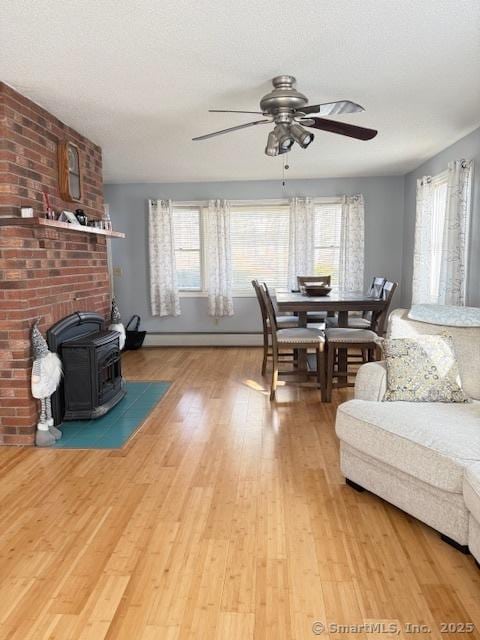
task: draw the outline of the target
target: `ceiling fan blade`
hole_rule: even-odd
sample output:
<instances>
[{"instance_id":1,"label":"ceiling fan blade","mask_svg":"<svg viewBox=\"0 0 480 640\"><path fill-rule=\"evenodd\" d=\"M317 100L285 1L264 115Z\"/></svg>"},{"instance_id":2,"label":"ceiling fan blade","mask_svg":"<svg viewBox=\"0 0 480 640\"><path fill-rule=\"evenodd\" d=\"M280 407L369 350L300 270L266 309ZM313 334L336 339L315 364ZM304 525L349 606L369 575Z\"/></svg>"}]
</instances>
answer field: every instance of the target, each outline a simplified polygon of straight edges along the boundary
<instances>
[{"instance_id":1,"label":"ceiling fan blade","mask_svg":"<svg viewBox=\"0 0 480 640\"><path fill-rule=\"evenodd\" d=\"M360 112L365 110L362 106L354 102L347 100L338 101L307 106L298 110L306 114L314 113L318 113L322 116L326 116L336 114L351 113Z\"/></svg>"},{"instance_id":2,"label":"ceiling fan blade","mask_svg":"<svg viewBox=\"0 0 480 640\"><path fill-rule=\"evenodd\" d=\"M363 140L369 140L373 138L377 135L378 131L372 129L361 127L347 123L316 117L317 118L309 118L307 124L307 120L300 120L300 122L306 126L358 139Z\"/></svg>"},{"instance_id":3,"label":"ceiling fan blade","mask_svg":"<svg viewBox=\"0 0 480 640\"><path fill-rule=\"evenodd\" d=\"M193 138L194 141L203 140L234 131L246 128L257 125L271 122L272 120L264 119L240 125L221 130L207 134Z\"/></svg>"},{"instance_id":4,"label":"ceiling fan blade","mask_svg":"<svg viewBox=\"0 0 480 640\"><path fill-rule=\"evenodd\" d=\"M215 113L237 113L254 114L263 115L263 112L257 111L253 111L233 110L227 110L213 109L209 109L208 112Z\"/></svg>"}]
</instances>

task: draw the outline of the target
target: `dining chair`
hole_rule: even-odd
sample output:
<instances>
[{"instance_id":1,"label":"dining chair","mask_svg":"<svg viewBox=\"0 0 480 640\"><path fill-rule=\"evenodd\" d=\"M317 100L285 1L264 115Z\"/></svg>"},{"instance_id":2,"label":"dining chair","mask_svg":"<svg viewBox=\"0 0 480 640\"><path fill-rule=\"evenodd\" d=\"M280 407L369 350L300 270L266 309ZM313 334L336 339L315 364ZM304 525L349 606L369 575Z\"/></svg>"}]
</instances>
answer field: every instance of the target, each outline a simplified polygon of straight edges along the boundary
<instances>
[{"instance_id":1,"label":"dining chair","mask_svg":"<svg viewBox=\"0 0 480 640\"><path fill-rule=\"evenodd\" d=\"M384 277L379 276L375 276L372 281L372 282L368 291L368 297L376 298L380 298L382 295L384 286L387 281Z\"/></svg>"},{"instance_id":2,"label":"dining chair","mask_svg":"<svg viewBox=\"0 0 480 640\"><path fill-rule=\"evenodd\" d=\"M330 286L331 282L331 275L313 275L311 276L297 276L297 284L300 291L305 284L315 282L323 282L326 286ZM329 316L335 317L335 314L330 314L326 312L307 312L307 323L313 324L324 323Z\"/></svg>"},{"instance_id":3,"label":"dining chair","mask_svg":"<svg viewBox=\"0 0 480 640\"><path fill-rule=\"evenodd\" d=\"M291 319L297 317L294 315L289 313L285 313L281 311L279 311L276 298L271 294L267 284L265 281L263 284L267 292L267 294L272 302L277 318L289 317L291 321ZM258 279L257 282L258 284Z\"/></svg>"},{"instance_id":4,"label":"dining chair","mask_svg":"<svg viewBox=\"0 0 480 640\"><path fill-rule=\"evenodd\" d=\"M271 331L272 365L272 372L270 396L270 400L275 400L276 391L279 375L304 374L310 374L310 371L297 369L289 372L285 371L279 373L279 357L283 349L314 349L316 356L316 370L317 386L321 388L322 401L326 399L325 352L325 336L323 330L311 327L279 328L276 313L271 298L268 294L268 288L260 285L259 290L263 298Z\"/></svg>"},{"instance_id":5,"label":"dining chair","mask_svg":"<svg viewBox=\"0 0 480 640\"><path fill-rule=\"evenodd\" d=\"M386 332L388 318L391 305L395 292L398 286L398 282L389 281L385 281L381 296L384 301L384 305L381 311L374 314L374 329L378 336L383 337Z\"/></svg>"},{"instance_id":6,"label":"dining chair","mask_svg":"<svg viewBox=\"0 0 480 640\"><path fill-rule=\"evenodd\" d=\"M381 349L382 339L385 332L390 306L398 283L386 281L383 287L382 296L384 303L379 312L374 312L371 324L372 328L341 328L335 327L326 329L325 333L327 342L327 401L331 401L331 393L333 388L354 386L354 383L349 383L348 358L348 349L356 349L361 351L361 362L376 360ZM339 371L339 349L347 350L345 361L346 370Z\"/></svg>"},{"instance_id":7,"label":"dining chair","mask_svg":"<svg viewBox=\"0 0 480 640\"><path fill-rule=\"evenodd\" d=\"M262 321L263 335L263 356L261 373L265 376L268 360L272 355L270 348L270 343L271 329L266 306L260 288L262 287L257 280L252 280L251 283L254 289L260 309ZM282 328L293 328L298 327L298 317L293 315L277 315L277 324ZM292 352L290 359L295 359L295 354ZM284 360L285 362L287 359L286 353Z\"/></svg>"},{"instance_id":8,"label":"dining chair","mask_svg":"<svg viewBox=\"0 0 480 640\"><path fill-rule=\"evenodd\" d=\"M331 275L312 275L310 276L297 276L297 283L299 289L306 284L315 282L315 283L319 282L323 282L326 286L330 286L331 282Z\"/></svg>"}]
</instances>

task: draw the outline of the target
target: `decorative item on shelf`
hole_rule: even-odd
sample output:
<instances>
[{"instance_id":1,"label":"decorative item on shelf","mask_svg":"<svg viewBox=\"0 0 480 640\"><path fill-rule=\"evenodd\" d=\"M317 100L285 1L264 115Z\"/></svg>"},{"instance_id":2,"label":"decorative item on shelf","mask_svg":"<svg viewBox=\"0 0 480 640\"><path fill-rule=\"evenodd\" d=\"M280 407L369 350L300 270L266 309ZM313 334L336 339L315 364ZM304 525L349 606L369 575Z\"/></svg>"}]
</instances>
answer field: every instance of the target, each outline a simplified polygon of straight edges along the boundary
<instances>
[{"instance_id":1,"label":"decorative item on shelf","mask_svg":"<svg viewBox=\"0 0 480 640\"><path fill-rule=\"evenodd\" d=\"M119 343L120 350L124 349L126 337L126 333L124 325L122 324L120 312L116 301L115 297L112 298L111 315L111 322L108 328L109 330L118 332L120 334Z\"/></svg>"},{"instance_id":2,"label":"decorative item on shelf","mask_svg":"<svg viewBox=\"0 0 480 640\"><path fill-rule=\"evenodd\" d=\"M47 191L43 191L43 196L45 211L45 215L43 216L47 219L51 220L55 220L55 213L52 207L50 206L49 195Z\"/></svg>"},{"instance_id":3,"label":"decorative item on shelf","mask_svg":"<svg viewBox=\"0 0 480 640\"><path fill-rule=\"evenodd\" d=\"M104 230L112 230L112 224L109 212L109 205L105 203L104 208L104 214L102 218L103 226Z\"/></svg>"},{"instance_id":4,"label":"decorative item on shelf","mask_svg":"<svg viewBox=\"0 0 480 640\"><path fill-rule=\"evenodd\" d=\"M21 217L24 218L33 218L34 216L34 211L32 207L25 207L23 205L20 209Z\"/></svg>"},{"instance_id":5,"label":"decorative item on shelf","mask_svg":"<svg viewBox=\"0 0 480 640\"><path fill-rule=\"evenodd\" d=\"M59 216L58 220L64 222L68 222L72 224L79 225L80 223L74 213L70 211L65 210L64 209Z\"/></svg>"},{"instance_id":6,"label":"decorative item on shelf","mask_svg":"<svg viewBox=\"0 0 480 640\"><path fill-rule=\"evenodd\" d=\"M84 226L85 228L88 224L88 219L83 209L75 209L75 216L80 224Z\"/></svg>"},{"instance_id":7,"label":"decorative item on shelf","mask_svg":"<svg viewBox=\"0 0 480 640\"><path fill-rule=\"evenodd\" d=\"M49 351L47 344L39 329L37 320L33 325L31 338L33 357L31 384L31 389L33 397L40 400L41 404L40 418L37 424L36 441L36 446L49 446L62 437L62 432L54 426L51 407L51 397L59 385L62 373L62 364L57 354Z\"/></svg>"},{"instance_id":8,"label":"decorative item on shelf","mask_svg":"<svg viewBox=\"0 0 480 640\"><path fill-rule=\"evenodd\" d=\"M71 142L66 141L60 144L58 148L59 184L59 188L62 199L68 202L81 202L82 191L81 184L82 180L81 171L80 152L78 147Z\"/></svg>"},{"instance_id":9,"label":"decorative item on shelf","mask_svg":"<svg viewBox=\"0 0 480 640\"><path fill-rule=\"evenodd\" d=\"M87 226L88 219L83 209L76 209L75 211L75 215L80 225Z\"/></svg>"}]
</instances>

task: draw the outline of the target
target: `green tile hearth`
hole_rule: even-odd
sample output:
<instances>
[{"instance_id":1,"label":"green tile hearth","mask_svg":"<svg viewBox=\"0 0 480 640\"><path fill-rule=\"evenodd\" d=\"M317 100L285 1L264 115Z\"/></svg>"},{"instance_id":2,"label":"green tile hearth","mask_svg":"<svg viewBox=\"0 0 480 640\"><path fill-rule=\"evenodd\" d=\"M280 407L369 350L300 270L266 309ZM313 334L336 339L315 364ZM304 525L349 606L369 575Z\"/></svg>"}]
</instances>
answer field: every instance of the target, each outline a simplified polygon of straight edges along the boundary
<instances>
[{"instance_id":1,"label":"green tile hearth","mask_svg":"<svg viewBox=\"0 0 480 640\"><path fill-rule=\"evenodd\" d=\"M55 443L54 448L77 449L114 449L122 447L143 423L149 414L162 398L170 386L171 382L159 382L146 381L142 382L126 382L127 394L109 413L95 420L69 421L64 422L61 427L63 437Z\"/></svg>"}]
</instances>

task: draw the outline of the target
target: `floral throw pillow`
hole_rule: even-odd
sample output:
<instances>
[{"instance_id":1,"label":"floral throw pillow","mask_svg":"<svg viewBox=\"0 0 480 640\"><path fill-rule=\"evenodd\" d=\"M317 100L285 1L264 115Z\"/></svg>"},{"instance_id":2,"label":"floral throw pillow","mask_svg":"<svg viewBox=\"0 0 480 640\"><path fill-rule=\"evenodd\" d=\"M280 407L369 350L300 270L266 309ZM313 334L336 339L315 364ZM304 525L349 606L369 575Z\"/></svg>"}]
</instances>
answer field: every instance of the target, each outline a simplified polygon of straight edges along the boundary
<instances>
[{"instance_id":1,"label":"floral throw pillow","mask_svg":"<svg viewBox=\"0 0 480 640\"><path fill-rule=\"evenodd\" d=\"M408 338L387 339L384 343L384 349L387 371L387 390L383 401L436 402L469 402L462 389L453 343L451 336L437 335L423 335L418 337Z\"/></svg>"}]
</instances>

